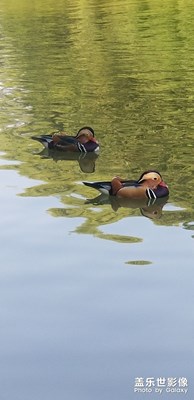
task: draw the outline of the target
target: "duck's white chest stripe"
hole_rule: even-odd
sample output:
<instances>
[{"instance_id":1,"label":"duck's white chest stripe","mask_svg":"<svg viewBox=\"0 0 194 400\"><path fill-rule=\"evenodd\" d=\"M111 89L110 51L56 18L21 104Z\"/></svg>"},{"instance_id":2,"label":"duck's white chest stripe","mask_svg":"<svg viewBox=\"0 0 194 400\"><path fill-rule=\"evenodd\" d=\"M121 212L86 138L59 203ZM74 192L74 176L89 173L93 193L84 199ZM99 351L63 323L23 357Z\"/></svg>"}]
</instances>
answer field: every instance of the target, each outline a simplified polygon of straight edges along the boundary
<instances>
[{"instance_id":1,"label":"duck's white chest stripe","mask_svg":"<svg viewBox=\"0 0 194 400\"><path fill-rule=\"evenodd\" d=\"M80 152L85 152L86 153L87 152L85 146L82 144L78 142L77 145Z\"/></svg>"},{"instance_id":2,"label":"duck's white chest stripe","mask_svg":"<svg viewBox=\"0 0 194 400\"><path fill-rule=\"evenodd\" d=\"M157 197L153 190L148 188L147 190L146 188L146 193L148 198L151 199L156 199Z\"/></svg>"}]
</instances>

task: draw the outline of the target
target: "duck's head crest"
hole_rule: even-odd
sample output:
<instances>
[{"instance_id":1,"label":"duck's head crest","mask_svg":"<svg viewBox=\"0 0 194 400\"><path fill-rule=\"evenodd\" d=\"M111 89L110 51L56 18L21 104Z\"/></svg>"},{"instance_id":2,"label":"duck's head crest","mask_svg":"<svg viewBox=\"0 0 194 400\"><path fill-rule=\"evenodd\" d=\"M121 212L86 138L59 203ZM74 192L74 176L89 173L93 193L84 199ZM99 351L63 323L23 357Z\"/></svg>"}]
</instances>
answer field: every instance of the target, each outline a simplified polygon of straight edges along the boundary
<instances>
[{"instance_id":1,"label":"duck's head crest","mask_svg":"<svg viewBox=\"0 0 194 400\"><path fill-rule=\"evenodd\" d=\"M83 126L85 127L80 128L76 136L78 137L82 135L91 135L93 138L95 135L93 128L87 126Z\"/></svg>"},{"instance_id":2,"label":"duck's head crest","mask_svg":"<svg viewBox=\"0 0 194 400\"><path fill-rule=\"evenodd\" d=\"M148 170L144 172L140 177L138 181L138 182L142 182L148 180L152 180L156 182L156 184L158 184L162 181L162 177L160 173L158 171L154 170Z\"/></svg>"}]
</instances>

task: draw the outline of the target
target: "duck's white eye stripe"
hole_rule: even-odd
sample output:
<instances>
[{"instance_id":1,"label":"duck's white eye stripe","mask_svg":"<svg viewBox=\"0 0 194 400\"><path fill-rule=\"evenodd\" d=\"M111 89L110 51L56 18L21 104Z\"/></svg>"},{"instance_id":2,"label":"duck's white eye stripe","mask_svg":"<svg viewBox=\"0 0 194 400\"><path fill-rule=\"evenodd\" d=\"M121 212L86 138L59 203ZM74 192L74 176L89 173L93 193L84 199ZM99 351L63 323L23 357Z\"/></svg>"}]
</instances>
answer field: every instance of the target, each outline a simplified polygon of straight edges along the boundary
<instances>
[{"instance_id":1,"label":"duck's white eye stripe","mask_svg":"<svg viewBox=\"0 0 194 400\"><path fill-rule=\"evenodd\" d=\"M150 199L156 199L157 196L156 195L152 189L147 188L146 191L147 197Z\"/></svg>"}]
</instances>

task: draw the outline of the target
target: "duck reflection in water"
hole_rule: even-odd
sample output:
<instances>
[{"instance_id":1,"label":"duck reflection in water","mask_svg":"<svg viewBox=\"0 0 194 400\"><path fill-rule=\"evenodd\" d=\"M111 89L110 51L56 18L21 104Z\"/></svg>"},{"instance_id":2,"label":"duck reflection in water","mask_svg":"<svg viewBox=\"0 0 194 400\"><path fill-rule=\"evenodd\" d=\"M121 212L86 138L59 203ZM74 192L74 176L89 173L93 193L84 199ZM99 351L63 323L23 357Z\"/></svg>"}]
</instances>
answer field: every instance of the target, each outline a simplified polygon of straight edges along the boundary
<instances>
[{"instance_id":1,"label":"duck reflection in water","mask_svg":"<svg viewBox=\"0 0 194 400\"><path fill-rule=\"evenodd\" d=\"M95 171L95 164L98 157L98 154L94 153L80 153L74 152L76 153L70 152L64 152L56 151L44 148L42 151L38 153L42 158L47 159L52 159L56 162L61 161L77 161L82 172L87 173L94 173Z\"/></svg>"},{"instance_id":2,"label":"duck reflection in water","mask_svg":"<svg viewBox=\"0 0 194 400\"><path fill-rule=\"evenodd\" d=\"M99 196L87 201L87 203L98 204L111 204L114 211L117 211L119 207L132 208L140 208L142 215L151 218L159 218L162 214L162 209L164 205L167 202L169 194L169 190L161 175L158 171L148 170L143 173L138 180L125 180L118 177L113 178L112 181L94 182L82 182L87 186L91 187L100 191L102 194Z\"/></svg>"},{"instance_id":3,"label":"duck reflection in water","mask_svg":"<svg viewBox=\"0 0 194 400\"><path fill-rule=\"evenodd\" d=\"M109 197L103 194L100 195L92 199L88 199L86 200L86 204L91 204L97 206L101 205L110 204L112 208L115 212L120 208L124 208L135 209L139 208L142 215L148 218L153 219L159 219L162 215L162 211L164 206L167 202L168 200L168 196L158 199L149 199L137 200L122 198L115 197L113 196L109 196Z\"/></svg>"}]
</instances>

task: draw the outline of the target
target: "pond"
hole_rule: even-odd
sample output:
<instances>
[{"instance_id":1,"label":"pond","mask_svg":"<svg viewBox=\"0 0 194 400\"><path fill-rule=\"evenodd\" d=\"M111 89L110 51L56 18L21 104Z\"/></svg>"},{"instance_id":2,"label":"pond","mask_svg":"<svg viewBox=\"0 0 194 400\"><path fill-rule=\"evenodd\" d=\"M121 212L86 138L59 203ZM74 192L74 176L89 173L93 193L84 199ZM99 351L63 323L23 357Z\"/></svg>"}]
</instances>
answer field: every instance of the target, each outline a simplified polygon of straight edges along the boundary
<instances>
[{"instance_id":1,"label":"pond","mask_svg":"<svg viewBox=\"0 0 194 400\"><path fill-rule=\"evenodd\" d=\"M1 399L28 400L78 400L131 400L148 398L152 399L193 398L193 334L194 314L193 310L194 206L194 178L193 157L194 135L194 8L192 1L117 0L103 1L64 0L52 1L2 0L0 6L0 128L1 142L0 165L1 263L0 274L1 296L1 350L0 365ZM98 192L83 185L83 181L109 180L115 175L136 179L147 169L158 169L169 186L170 195L168 200L157 204L122 203L98 196ZM64 130L74 135L84 125L92 126L100 143L100 154L95 158L53 153L43 150L41 144L32 140L32 136Z\"/></svg>"}]
</instances>

